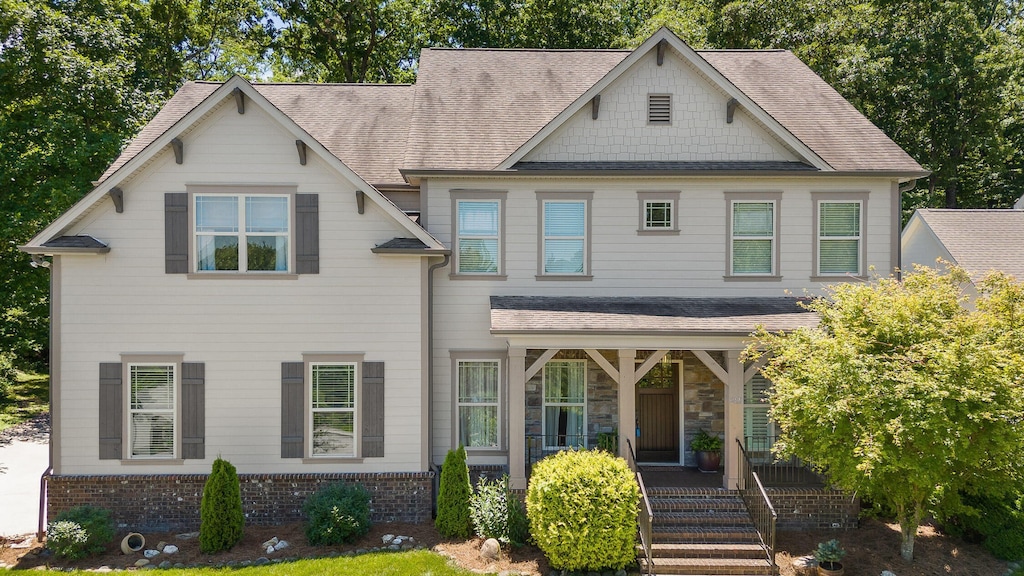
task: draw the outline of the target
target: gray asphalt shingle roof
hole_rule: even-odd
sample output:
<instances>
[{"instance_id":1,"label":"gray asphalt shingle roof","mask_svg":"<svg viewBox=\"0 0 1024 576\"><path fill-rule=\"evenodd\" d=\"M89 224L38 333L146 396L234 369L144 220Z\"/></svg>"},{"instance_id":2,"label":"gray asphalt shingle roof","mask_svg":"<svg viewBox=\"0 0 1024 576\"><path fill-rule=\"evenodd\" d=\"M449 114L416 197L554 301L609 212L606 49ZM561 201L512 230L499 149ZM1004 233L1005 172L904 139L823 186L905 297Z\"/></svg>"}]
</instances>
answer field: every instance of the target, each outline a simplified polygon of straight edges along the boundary
<instances>
[{"instance_id":1,"label":"gray asphalt shingle roof","mask_svg":"<svg viewBox=\"0 0 1024 576\"><path fill-rule=\"evenodd\" d=\"M392 184L404 181L398 169L492 170L628 56L627 50L424 49L421 53L416 85L253 84L258 91L370 184ZM837 171L923 172L917 163L789 51L714 50L696 52ZM189 82L177 92L99 179L106 179L213 92L219 83Z\"/></svg>"},{"instance_id":2,"label":"gray asphalt shingle roof","mask_svg":"<svg viewBox=\"0 0 1024 576\"><path fill-rule=\"evenodd\" d=\"M931 229L946 248L957 264L973 274L983 274L992 270L1000 270L1024 280L1024 210L990 209L919 209L918 214Z\"/></svg>"},{"instance_id":3,"label":"gray asphalt shingle roof","mask_svg":"<svg viewBox=\"0 0 1024 576\"><path fill-rule=\"evenodd\" d=\"M681 334L750 334L758 324L773 331L817 326L819 316L797 305L800 299L784 297L724 298L614 297L561 297L491 296L491 333L605 333L609 334L643 332Z\"/></svg>"}]
</instances>

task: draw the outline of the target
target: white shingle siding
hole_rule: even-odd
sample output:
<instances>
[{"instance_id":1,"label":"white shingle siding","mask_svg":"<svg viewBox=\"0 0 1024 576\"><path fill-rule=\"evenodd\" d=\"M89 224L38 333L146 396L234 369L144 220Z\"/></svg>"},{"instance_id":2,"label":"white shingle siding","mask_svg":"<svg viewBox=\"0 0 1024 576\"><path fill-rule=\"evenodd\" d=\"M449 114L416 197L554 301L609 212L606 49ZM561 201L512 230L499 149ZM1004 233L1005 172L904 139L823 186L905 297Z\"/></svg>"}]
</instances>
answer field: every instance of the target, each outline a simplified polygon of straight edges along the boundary
<instances>
[{"instance_id":1,"label":"white shingle siding","mask_svg":"<svg viewBox=\"0 0 1024 576\"><path fill-rule=\"evenodd\" d=\"M217 455L229 460L243 472L353 471L421 471L421 289L421 258L385 257L369 252L374 245L407 233L367 199L365 215L357 214L353 185L339 178L311 153L307 166L299 166L293 138L254 105L239 116L232 102L185 138L185 163L177 166L170 151L125 185L125 212L117 215L107 201L70 233L91 234L110 243L112 250L104 256L62 257L61 329L62 349L61 473L205 473ZM164 273L164 192L185 191L185 183L296 184L300 193L318 193L320 206L320 273L292 280L194 279ZM97 460L98 363L118 360L124 352L175 352L206 366L206 460L186 460L182 466L136 465L122 468L114 461ZM385 361L386 444L384 458L368 458L361 464L303 464L300 459L280 459L281 362L302 360L303 352L360 352L367 361Z\"/></svg>"},{"instance_id":2,"label":"white shingle siding","mask_svg":"<svg viewBox=\"0 0 1024 576\"><path fill-rule=\"evenodd\" d=\"M585 106L534 150L525 157L524 161L703 161L797 161L797 157L777 139L739 109L732 123L726 123L726 106L729 96L714 86L676 56L666 56L663 66L657 66L654 53L645 57L602 92L598 120L592 120L591 106ZM648 121L648 97L652 94L671 94L671 125L651 125Z\"/></svg>"}]
</instances>

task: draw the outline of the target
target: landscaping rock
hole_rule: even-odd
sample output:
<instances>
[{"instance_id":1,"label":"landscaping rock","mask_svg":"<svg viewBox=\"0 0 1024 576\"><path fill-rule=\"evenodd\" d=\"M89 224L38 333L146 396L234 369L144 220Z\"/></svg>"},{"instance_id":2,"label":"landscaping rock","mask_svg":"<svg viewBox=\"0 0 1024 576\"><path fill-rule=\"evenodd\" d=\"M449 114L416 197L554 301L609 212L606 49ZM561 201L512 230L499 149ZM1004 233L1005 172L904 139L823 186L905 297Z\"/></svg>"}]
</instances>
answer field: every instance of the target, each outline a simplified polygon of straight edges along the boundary
<instances>
[{"instance_id":1,"label":"landscaping rock","mask_svg":"<svg viewBox=\"0 0 1024 576\"><path fill-rule=\"evenodd\" d=\"M485 541L481 547L481 557L486 560L490 561L494 561L498 559L500 554L500 545L497 540L493 538L490 538Z\"/></svg>"},{"instance_id":2,"label":"landscaping rock","mask_svg":"<svg viewBox=\"0 0 1024 576\"><path fill-rule=\"evenodd\" d=\"M382 543L386 545L390 544L395 538L395 535L391 534L385 534L382 538Z\"/></svg>"},{"instance_id":3,"label":"landscaping rock","mask_svg":"<svg viewBox=\"0 0 1024 576\"><path fill-rule=\"evenodd\" d=\"M172 564L169 560L165 560L158 565L158 568L165 569L169 568L173 565Z\"/></svg>"},{"instance_id":4,"label":"landscaping rock","mask_svg":"<svg viewBox=\"0 0 1024 576\"><path fill-rule=\"evenodd\" d=\"M166 543L162 541L161 541L156 545L155 549L160 550L158 551L163 551L163 550L166 545Z\"/></svg>"},{"instance_id":5,"label":"landscaping rock","mask_svg":"<svg viewBox=\"0 0 1024 576\"><path fill-rule=\"evenodd\" d=\"M140 568L146 566L150 564L150 560L144 558L137 560L134 564L134 566Z\"/></svg>"},{"instance_id":6,"label":"landscaping rock","mask_svg":"<svg viewBox=\"0 0 1024 576\"><path fill-rule=\"evenodd\" d=\"M184 533L176 535L176 539L187 540L194 539L199 536L199 532L187 532L189 533Z\"/></svg>"},{"instance_id":7,"label":"landscaping rock","mask_svg":"<svg viewBox=\"0 0 1024 576\"><path fill-rule=\"evenodd\" d=\"M815 576L817 573L817 562L813 556L803 556L793 559L792 564L796 576Z\"/></svg>"},{"instance_id":8,"label":"landscaping rock","mask_svg":"<svg viewBox=\"0 0 1024 576\"><path fill-rule=\"evenodd\" d=\"M266 557L259 557L253 562L254 566L259 566L263 565L271 563L270 562L270 560Z\"/></svg>"},{"instance_id":9,"label":"landscaping rock","mask_svg":"<svg viewBox=\"0 0 1024 576\"><path fill-rule=\"evenodd\" d=\"M267 546L266 549L266 553L268 554L272 554L275 550L273 546Z\"/></svg>"},{"instance_id":10,"label":"landscaping rock","mask_svg":"<svg viewBox=\"0 0 1024 576\"><path fill-rule=\"evenodd\" d=\"M397 544L390 544L392 545L388 546L388 550L395 551L399 551L401 550L401 546Z\"/></svg>"},{"instance_id":11,"label":"landscaping rock","mask_svg":"<svg viewBox=\"0 0 1024 576\"><path fill-rule=\"evenodd\" d=\"M279 540L276 536L261 544L263 549L275 546L279 541Z\"/></svg>"},{"instance_id":12,"label":"landscaping rock","mask_svg":"<svg viewBox=\"0 0 1024 576\"><path fill-rule=\"evenodd\" d=\"M888 570L883 570L880 576L895 576L897 575L893 572Z\"/></svg>"},{"instance_id":13,"label":"landscaping rock","mask_svg":"<svg viewBox=\"0 0 1024 576\"><path fill-rule=\"evenodd\" d=\"M145 558L150 559L154 558L160 554L161 553L157 550L153 549L149 549L145 550L143 554L144 554Z\"/></svg>"},{"instance_id":14,"label":"landscaping rock","mask_svg":"<svg viewBox=\"0 0 1024 576\"><path fill-rule=\"evenodd\" d=\"M289 544L287 541L281 540L274 545L274 550L277 551L283 550L289 546Z\"/></svg>"},{"instance_id":15,"label":"landscaping rock","mask_svg":"<svg viewBox=\"0 0 1024 576\"><path fill-rule=\"evenodd\" d=\"M174 562L173 567L177 569L185 568L185 567L184 563L179 563L181 562L177 563L175 563Z\"/></svg>"},{"instance_id":16,"label":"landscaping rock","mask_svg":"<svg viewBox=\"0 0 1024 576\"><path fill-rule=\"evenodd\" d=\"M179 550L177 546L168 544L162 548L162 552L169 555L177 553Z\"/></svg>"}]
</instances>

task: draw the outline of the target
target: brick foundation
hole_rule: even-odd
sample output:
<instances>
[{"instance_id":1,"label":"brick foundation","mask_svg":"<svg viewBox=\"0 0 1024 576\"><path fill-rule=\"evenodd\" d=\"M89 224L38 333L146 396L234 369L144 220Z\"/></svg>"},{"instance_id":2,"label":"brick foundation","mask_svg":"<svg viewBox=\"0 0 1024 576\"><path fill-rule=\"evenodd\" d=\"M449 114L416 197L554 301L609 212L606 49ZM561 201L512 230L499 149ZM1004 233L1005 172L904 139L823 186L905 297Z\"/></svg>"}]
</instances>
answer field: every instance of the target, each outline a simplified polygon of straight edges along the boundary
<instances>
[{"instance_id":1,"label":"brick foundation","mask_svg":"<svg viewBox=\"0 0 1024 576\"><path fill-rule=\"evenodd\" d=\"M779 530L830 529L834 528L847 529L857 528L860 508L860 499L840 491L823 488L766 488L767 493L778 515L777 526Z\"/></svg>"},{"instance_id":2,"label":"brick foundation","mask_svg":"<svg viewBox=\"0 0 1024 576\"><path fill-rule=\"evenodd\" d=\"M84 475L52 476L48 484L48 518L53 519L61 512L76 506L88 504L108 509L119 527L139 531L191 531L199 528L202 493L207 475L116 475L106 476ZM246 523L252 525L273 525L301 520L302 502L321 485L343 481L362 484L371 494L371 517L374 522L423 522L431 520L433 472L415 473L289 474L240 474L239 478Z\"/></svg>"}]
</instances>

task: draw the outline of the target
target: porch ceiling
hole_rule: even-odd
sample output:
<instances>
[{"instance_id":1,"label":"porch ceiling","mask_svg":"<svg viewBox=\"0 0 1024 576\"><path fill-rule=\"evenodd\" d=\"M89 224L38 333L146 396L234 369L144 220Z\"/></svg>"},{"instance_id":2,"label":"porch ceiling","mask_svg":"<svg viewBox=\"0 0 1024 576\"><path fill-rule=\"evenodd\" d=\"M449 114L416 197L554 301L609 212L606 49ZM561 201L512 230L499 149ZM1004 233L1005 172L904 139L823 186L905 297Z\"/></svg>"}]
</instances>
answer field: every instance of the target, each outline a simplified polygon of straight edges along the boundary
<instances>
[{"instance_id":1,"label":"porch ceiling","mask_svg":"<svg viewBox=\"0 0 1024 576\"><path fill-rule=\"evenodd\" d=\"M491 296L490 301L491 333L497 335L553 335L557 334L598 335L725 336L747 336L760 324L770 331L788 330L816 326L819 320L817 315L799 306L800 298L778 297L730 298L612 297L561 297Z\"/></svg>"}]
</instances>

